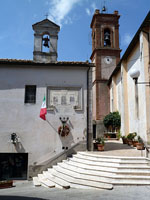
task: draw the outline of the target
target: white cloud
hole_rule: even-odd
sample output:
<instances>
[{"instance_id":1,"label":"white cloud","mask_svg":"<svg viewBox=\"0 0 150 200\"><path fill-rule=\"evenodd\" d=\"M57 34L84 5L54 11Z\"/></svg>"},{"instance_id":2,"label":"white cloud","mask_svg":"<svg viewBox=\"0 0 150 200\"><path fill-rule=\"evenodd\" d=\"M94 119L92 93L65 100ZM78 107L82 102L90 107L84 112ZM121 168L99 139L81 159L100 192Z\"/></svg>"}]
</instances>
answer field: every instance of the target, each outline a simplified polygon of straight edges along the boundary
<instances>
[{"instance_id":1,"label":"white cloud","mask_svg":"<svg viewBox=\"0 0 150 200\"><path fill-rule=\"evenodd\" d=\"M123 40L122 41L123 45L127 45L125 46L129 45L130 41L131 43L132 37L129 33L127 33L123 36Z\"/></svg>"},{"instance_id":2,"label":"white cloud","mask_svg":"<svg viewBox=\"0 0 150 200\"><path fill-rule=\"evenodd\" d=\"M92 3L90 7L91 8L86 8L86 11L87 15L91 16L91 14L92 16L96 8L96 4L94 3Z\"/></svg>"},{"instance_id":3,"label":"white cloud","mask_svg":"<svg viewBox=\"0 0 150 200\"><path fill-rule=\"evenodd\" d=\"M86 12L90 17L91 13L91 12L89 8L86 8Z\"/></svg>"},{"instance_id":4,"label":"white cloud","mask_svg":"<svg viewBox=\"0 0 150 200\"><path fill-rule=\"evenodd\" d=\"M69 17L68 16L68 15L76 4L80 3L83 0L49 0L49 6L50 6L49 10L49 14L48 18L59 25L62 26L62 24L65 24L72 23L72 19Z\"/></svg>"}]
</instances>

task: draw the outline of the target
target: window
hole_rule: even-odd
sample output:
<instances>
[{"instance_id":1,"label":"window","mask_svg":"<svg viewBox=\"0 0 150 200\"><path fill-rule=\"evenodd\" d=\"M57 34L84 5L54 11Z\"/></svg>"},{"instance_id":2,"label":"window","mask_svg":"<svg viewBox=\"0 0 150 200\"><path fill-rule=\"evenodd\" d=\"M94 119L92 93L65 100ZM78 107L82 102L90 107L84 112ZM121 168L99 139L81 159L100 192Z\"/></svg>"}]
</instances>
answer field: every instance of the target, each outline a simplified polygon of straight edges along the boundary
<instances>
[{"instance_id":1,"label":"window","mask_svg":"<svg viewBox=\"0 0 150 200\"><path fill-rule=\"evenodd\" d=\"M30 103L35 104L36 102L36 86L34 85L26 85L25 88L25 103Z\"/></svg>"}]
</instances>

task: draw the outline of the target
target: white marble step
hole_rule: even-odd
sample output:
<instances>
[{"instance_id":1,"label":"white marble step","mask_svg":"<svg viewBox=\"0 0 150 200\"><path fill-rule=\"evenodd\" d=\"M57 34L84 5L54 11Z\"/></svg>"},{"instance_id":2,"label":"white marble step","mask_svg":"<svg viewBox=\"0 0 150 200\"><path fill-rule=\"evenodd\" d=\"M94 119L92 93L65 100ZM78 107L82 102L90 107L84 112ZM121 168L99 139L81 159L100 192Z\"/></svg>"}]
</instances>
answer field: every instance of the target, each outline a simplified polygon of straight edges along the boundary
<instances>
[{"instance_id":1,"label":"white marble step","mask_svg":"<svg viewBox=\"0 0 150 200\"><path fill-rule=\"evenodd\" d=\"M123 184L134 185L150 184L150 176L147 177L143 176L132 176L130 175L126 176L114 174L105 176L102 173L100 174L96 171L92 173L89 170L88 172L85 170L71 167L68 165L63 163L59 163L58 165L60 168L56 167L58 168L55 169L61 173L64 173L73 177L75 177L79 179L83 179L87 180L98 181L107 183L123 185ZM61 168L63 169L60 169Z\"/></svg>"},{"instance_id":2,"label":"white marble step","mask_svg":"<svg viewBox=\"0 0 150 200\"><path fill-rule=\"evenodd\" d=\"M89 154L85 154L85 153L83 154L79 153L72 156L78 158L79 158L92 161L97 162L106 163L110 163L110 165L117 163L116 164L124 165L122 164L127 165L125 164L129 165L133 165L131 164L135 165L133 164L138 165L138 164L141 165L149 165L150 167L150 162L144 158L140 159L142 158L138 159L134 158L130 159L121 157L119 158L103 157L105 158L98 156L100 155L96 156L93 156L93 153L92 156Z\"/></svg>"},{"instance_id":3,"label":"white marble step","mask_svg":"<svg viewBox=\"0 0 150 200\"><path fill-rule=\"evenodd\" d=\"M36 186L41 186L41 184L38 177L33 177L33 185Z\"/></svg>"},{"instance_id":4,"label":"white marble step","mask_svg":"<svg viewBox=\"0 0 150 200\"><path fill-rule=\"evenodd\" d=\"M132 165L126 166L115 163L98 162L97 162L89 160L81 159L83 158L74 157L69 159L72 160L76 162L85 164L95 166L97 166L111 168L111 169L114 168L123 169L125 168L136 169L134 168L138 169L138 168L143 170L148 169L146 170L150 170L150 166L143 164L145 165L138 165L140 164L134 165L136 164Z\"/></svg>"},{"instance_id":5,"label":"white marble step","mask_svg":"<svg viewBox=\"0 0 150 200\"><path fill-rule=\"evenodd\" d=\"M133 168L131 171L129 168L124 168L121 170L117 168L103 167L91 165L81 163L77 162L76 162L72 159L71 159L68 161L65 160L63 161L64 163L69 162L69 165L77 167L84 169L99 171L104 172L110 173L125 174L123 175L129 174L134 176L135 175L140 175L138 174L145 176L149 176L150 174L150 170L142 169L139 168L138 170Z\"/></svg>"},{"instance_id":6,"label":"white marble step","mask_svg":"<svg viewBox=\"0 0 150 200\"><path fill-rule=\"evenodd\" d=\"M115 179L113 178L118 179L130 179L128 180L135 179L145 179L150 180L150 175L148 176L141 176L141 174L137 175L139 176L125 175L123 174L122 176L120 173L120 175L116 173L112 173L94 170L85 169L70 165L69 166L69 162L64 162L62 163L58 163L58 167L59 166L66 169L82 174L84 174L96 176L105 177Z\"/></svg>"},{"instance_id":7,"label":"white marble step","mask_svg":"<svg viewBox=\"0 0 150 200\"><path fill-rule=\"evenodd\" d=\"M112 178L97 176L90 175L78 173L79 172L72 171L69 169L63 168L60 166L55 166L54 169L59 172L70 176L77 179L81 180L85 180L89 181L87 180L103 183L112 183Z\"/></svg>"},{"instance_id":8,"label":"white marble step","mask_svg":"<svg viewBox=\"0 0 150 200\"><path fill-rule=\"evenodd\" d=\"M86 151L82 152L78 152L77 154L74 155L81 155L85 156L94 157L102 159L106 159L109 160L107 159L114 161L112 160L116 161L114 160L121 160L119 159L124 160L128 160L126 161L130 160L128 161L132 160L131 161L133 160L140 161L144 160L143 161L147 160L148 161L149 160L150 162L150 159L148 159L144 157L132 157L118 156L114 156L102 155L90 152L84 152Z\"/></svg>"},{"instance_id":9,"label":"white marble step","mask_svg":"<svg viewBox=\"0 0 150 200\"><path fill-rule=\"evenodd\" d=\"M55 183L54 182L47 179L44 174L38 174L39 181L46 186L50 188L55 187Z\"/></svg>"},{"instance_id":10,"label":"white marble step","mask_svg":"<svg viewBox=\"0 0 150 200\"><path fill-rule=\"evenodd\" d=\"M88 169L81 168L77 166L70 165L70 163L68 162L61 162L63 163L58 163L58 166L61 166L62 168L69 169L69 170L83 174L92 175L104 177L114 177L116 176L115 173L100 171Z\"/></svg>"},{"instance_id":11,"label":"white marble step","mask_svg":"<svg viewBox=\"0 0 150 200\"><path fill-rule=\"evenodd\" d=\"M67 181L60 179L62 178L57 177L50 173L52 172L48 171L46 172L44 173L46 174L44 174L46 178L50 180L51 181L53 181L56 185L57 183L56 187L67 189L71 188L70 187L70 185ZM54 173L54 170L53 171Z\"/></svg>"},{"instance_id":12,"label":"white marble step","mask_svg":"<svg viewBox=\"0 0 150 200\"><path fill-rule=\"evenodd\" d=\"M91 189L95 188L102 189L112 189L113 187L113 185L108 183L104 183L96 181L88 180L80 179L77 174L71 174L71 175L67 173L58 166L56 166L53 168L57 171L53 172L53 176L54 175L58 177L61 177L61 179L66 180L71 184L71 187L78 188L84 188L82 187L89 189L87 188Z\"/></svg>"},{"instance_id":13,"label":"white marble step","mask_svg":"<svg viewBox=\"0 0 150 200\"><path fill-rule=\"evenodd\" d=\"M128 161L124 161L120 159L117 160L119 161L115 160L115 162L110 162L110 160L105 158L105 160L103 160L91 157L79 155L77 154L78 155L74 155L73 158L74 159L76 160L77 158L79 162L80 161L82 160L85 164L86 160L89 164L90 162L88 161L94 162L94 163L99 165L102 166L120 167L143 167L141 166L146 167L150 167L149 163L143 160L141 161L135 161L133 162L132 160Z\"/></svg>"}]
</instances>

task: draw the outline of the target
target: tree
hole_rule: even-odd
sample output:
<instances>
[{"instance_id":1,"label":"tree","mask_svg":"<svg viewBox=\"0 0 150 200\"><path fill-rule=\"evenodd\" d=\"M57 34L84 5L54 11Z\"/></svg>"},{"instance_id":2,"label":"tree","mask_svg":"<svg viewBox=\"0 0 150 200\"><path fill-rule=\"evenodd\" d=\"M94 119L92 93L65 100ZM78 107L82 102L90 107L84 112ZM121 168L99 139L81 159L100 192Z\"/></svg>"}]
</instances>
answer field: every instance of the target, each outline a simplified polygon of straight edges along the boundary
<instances>
[{"instance_id":1,"label":"tree","mask_svg":"<svg viewBox=\"0 0 150 200\"><path fill-rule=\"evenodd\" d=\"M111 130L112 132L116 130L120 129L121 123L121 118L119 112L118 111L116 112L111 112L107 115L105 116L103 121L104 125L107 129L107 130Z\"/></svg>"}]
</instances>

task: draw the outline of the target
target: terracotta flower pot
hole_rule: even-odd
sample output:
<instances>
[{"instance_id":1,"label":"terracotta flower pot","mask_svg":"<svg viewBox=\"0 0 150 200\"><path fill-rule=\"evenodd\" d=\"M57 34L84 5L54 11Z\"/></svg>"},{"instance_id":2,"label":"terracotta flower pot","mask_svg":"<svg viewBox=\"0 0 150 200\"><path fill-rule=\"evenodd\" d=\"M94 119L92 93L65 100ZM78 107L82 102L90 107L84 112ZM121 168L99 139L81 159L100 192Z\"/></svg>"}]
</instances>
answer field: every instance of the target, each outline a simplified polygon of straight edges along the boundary
<instances>
[{"instance_id":1,"label":"terracotta flower pot","mask_svg":"<svg viewBox=\"0 0 150 200\"><path fill-rule=\"evenodd\" d=\"M128 139L128 145L130 145L130 147L133 143L133 141Z\"/></svg>"},{"instance_id":2,"label":"terracotta flower pot","mask_svg":"<svg viewBox=\"0 0 150 200\"><path fill-rule=\"evenodd\" d=\"M100 151L104 151L104 144L97 144L97 149Z\"/></svg>"},{"instance_id":3,"label":"terracotta flower pot","mask_svg":"<svg viewBox=\"0 0 150 200\"><path fill-rule=\"evenodd\" d=\"M144 144L145 143L137 143L136 148L137 146L137 150L144 150L145 149Z\"/></svg>"},{"instance_id":4,"label":"terracotta flower pot","mask_svg":"<svg viewBox=\"0 0 150 200\"><path fill-rule=\"evenodd\" d=\"M0 181L0 189L8 188L13 187L13 181Z\"/></svg>"},{"instance_id":5,"label":"terracotta flower pot","mask_svg":"<svg viewBox=\"0 0 150 200\"><path fill-rule=\"evenodd\" d=\"M133 147L137 147L136 146L138 142L139 141L132 141Z\"/></svg>"}]
</instances>

